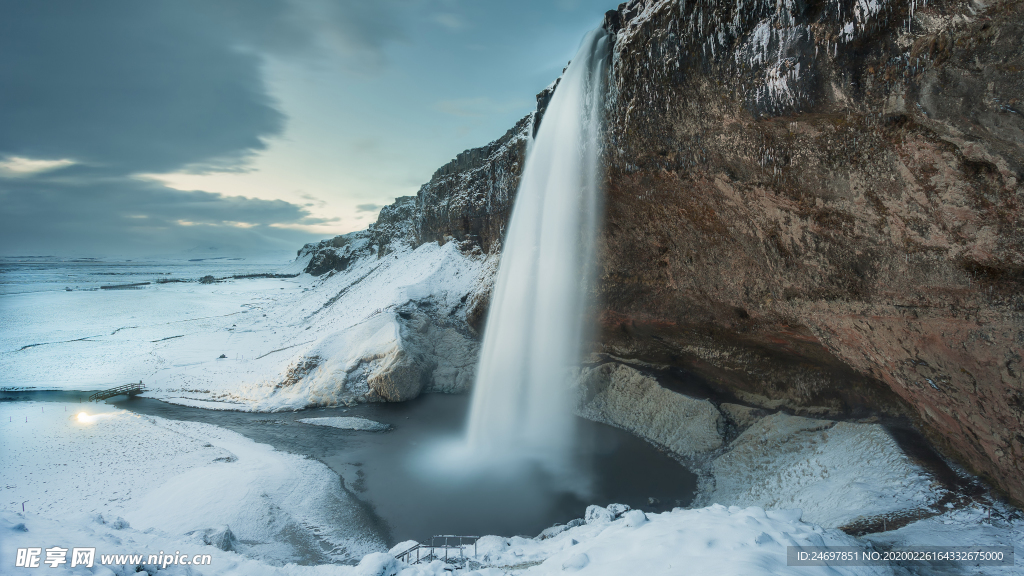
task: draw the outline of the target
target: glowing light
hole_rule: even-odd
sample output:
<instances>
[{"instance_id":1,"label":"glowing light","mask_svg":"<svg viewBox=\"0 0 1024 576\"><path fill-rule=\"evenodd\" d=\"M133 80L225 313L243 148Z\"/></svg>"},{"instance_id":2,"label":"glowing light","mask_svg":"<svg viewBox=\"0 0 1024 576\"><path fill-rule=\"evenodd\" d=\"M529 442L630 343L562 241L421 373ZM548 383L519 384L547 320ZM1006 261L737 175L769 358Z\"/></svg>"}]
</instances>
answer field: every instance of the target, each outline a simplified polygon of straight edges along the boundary
<instances>
[{"instance_id":1,"label":"glowing light","mask_svg":"<svg viewBox=\"0 0 1024 576\"><path fill-rule=\"evenodd\" d=\"M80 412L77 417L78 421L84 423L91 423L95 421L95 417L91 416L84 412Z\"/></svg>"}]
</instances>

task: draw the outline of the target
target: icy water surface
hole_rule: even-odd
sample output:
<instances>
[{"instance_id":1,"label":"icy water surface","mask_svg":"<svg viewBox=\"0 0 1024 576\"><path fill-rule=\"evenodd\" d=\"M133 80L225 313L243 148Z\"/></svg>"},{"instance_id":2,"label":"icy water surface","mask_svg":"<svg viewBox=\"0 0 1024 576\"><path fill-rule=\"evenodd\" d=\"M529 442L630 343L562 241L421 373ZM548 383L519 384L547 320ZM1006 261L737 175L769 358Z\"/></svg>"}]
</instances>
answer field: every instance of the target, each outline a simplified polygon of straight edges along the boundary
<instances>
[{"instance_id":1,"label":"icy water surface","mask_svg":"<svg viewBox=\"0 0 1024 576\"><path fill-rule=\"evenodd\" d=\"M123 399L113 404L137 413L218 425L288 452L307 455L325 463L343 478L345 487L374 514L382 537L391 545L409 539L422 541L436 534L479 535L489 534L534 536L548 526L581 517L587 505L618 502L649 511L660 511L689 504L696 486L696 476L661 451L624 431L580 419L577 423L580 440L569 475L577 488L587 488L580 494L539 470L523 470L513 476L501 470L485 477L461 477L455 469L450 476L425 474L421 466L424 458L430 459L435 442L463 434L469 397L430 393L408 403L363 405L347 409L333 408L274 414L211 411L168 404L148 398ZM394 428L386 432L351 431L299 423L298 419L330 416L358 416L389 424ZM74 401L89 394L85 392L32 392L0 392L0 400Z\"/></svg>"}]
</instances>

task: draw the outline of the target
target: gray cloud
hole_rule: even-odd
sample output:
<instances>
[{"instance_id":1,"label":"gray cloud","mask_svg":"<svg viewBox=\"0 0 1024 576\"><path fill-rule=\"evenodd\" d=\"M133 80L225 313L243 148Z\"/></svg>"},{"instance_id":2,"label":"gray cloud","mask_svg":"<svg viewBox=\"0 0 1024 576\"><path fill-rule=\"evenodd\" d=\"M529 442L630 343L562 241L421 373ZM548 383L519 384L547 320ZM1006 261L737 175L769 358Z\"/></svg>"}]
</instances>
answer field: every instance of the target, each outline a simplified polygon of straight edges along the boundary
<instances>
[{"instance_id":1,"label":"gray cloud","mask_svg":"<svg viewBox=\"0 0 1024 576\"><path fill-rule=\"evenodd\" d=\"M356 206L357 212L374 212L379 210L384 206L376 204L361 204Z\"/></svg>"},{"instance_id":2,"label":"gray cloud","mask_svg":"<svg viewBox=\"0 0 1024 576\"><path fill-rule=\"evenodd\" d=\"M264 148L264 139L282 132L285 118L268 95L261 79L259 56L234 49L217 31L217 26L183 4L124 1L92 2L4 2L0 27L0 115L0 154L48 159L69 159L113 173L163 172L198 163L236 164L247 154Z\"/></svg>"},{"instance_id":3,"label":"gray cloud","mask_svg":"<svg viewBox=\"0 0 1024 576\"><path fill-rule=\"evenodd\" d=\"M379 65L386 44L403 36L393 12L400 8L395 0L377 2L312 0L172 0L83 2L68 0L33 2L0 0L0 204L0 239L5 253L35 251L34 245L52 252L98 252L153 249L165 254L179 247L211 242L260 248L310 241L311 235L286 227L322 223L311 217L306 206L196 192L182 192L133 177L139 173L246 169L246 160L283 131L286 119L267 90L261 72L264 53L307 56L324 46Z\"/></svg>"},{"instance_id":4,"label":"gray cloud","mask_svg":"<svg viewBox=\"0 0 1024 576\"><path fill-rule=\"evenodd\" d=\"M390 42L407 40L404 19L414 3L407 0L283 0L183 0L190 9L217 23L219 29L225 30L244 46L286 55L308 56L310 51L327 48L348 57L350 68L371 71L385 62L385 48Z\"/></svg>"},{"instance_id":5,"label":"gray cloud","mask_svg":"<svg viewBox=\"0 0 1024 576\"><path fill-rule=\"evenodd\" d=\"M287 202L231 197L201 191L185 192L169 189L158 184L115 178L72 182L50 179L29 182L23 179L0 181L0 242L6 254L26 253L155 254L171 253L196 245L238 246L240 252L255 253L266 250L292 249L314 239L309 233L282 227L325 223L323 219L313 218L306 209Z\"/></svg>"}]
</instances>

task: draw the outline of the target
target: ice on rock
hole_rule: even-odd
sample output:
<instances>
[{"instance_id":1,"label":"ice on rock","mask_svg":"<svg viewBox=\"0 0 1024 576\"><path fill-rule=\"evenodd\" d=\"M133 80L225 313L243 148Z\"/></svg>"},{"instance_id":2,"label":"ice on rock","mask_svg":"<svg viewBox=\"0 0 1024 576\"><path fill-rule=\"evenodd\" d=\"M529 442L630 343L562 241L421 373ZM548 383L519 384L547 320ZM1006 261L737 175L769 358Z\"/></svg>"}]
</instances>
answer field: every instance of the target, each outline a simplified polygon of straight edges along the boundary
<instances>
[{"instance_id":1,"label":"ice on rock","mask_svg":"<svg viewBox=\"0 0 1024 576\"><path fill-rule=\"evenodd\" d=\"M224 551L233 551L237 549L237 540L228 525L223 525L218 527L201 530L197 530L186 533L186 536L190 536L197 541L203 544L213 546Z\"/></svg>"},{"instance_id":2,"label":"ice on rock","mask_svg":"<svg viewBox=\"0 0 1024 576\"><path fill-rule=\"evenodd\" d=\"M758 420L732 442L729 451L716 458L709 467L715 479L713 491L699 495L695 505L726 502L769 509L768 515L784 522L802 520L830 528L838 527L862 517L875 516L921 506L938 497L922 469L908 458L884 428L877 424L865 424L813 419L778 413ZM914 500L913 496L920 492L930 495L925 501Z\"/></svg>"},{"instance_id":3,"label":"ice on rock","mask_svg":"<svg viewBox=\"0 0 1024 576\"><path fill-rule=\"evenodd\" d=\"M551 538L569 529L570 526L562 524L558 524L545 529L537 537L542 540L546 539Z\"/></svg>"},{"instance_id":4,"label":"ice on rock","mask_svg":"<svg viewBox=\"0 0 1024 576\"><path fill-rule=\"evenodd\" d=\"M597 505L591 505L587 507L584 519L587 525L606 523L611 522L615 519L615 515L608 509Z\"/></svg>"},{"instance_id":5,"label":"ice on rock","mask_svg":"<svg viewBox=\"0 0 1024 576\"><path fill-rule=\"evenodd\" d=\"M708 400L691 398L663 387L653 378L627 365L611 362L592 368L581 369L577 379L575 414L585 418L622 428L680 455L690 457L706 454L720 448L723 443L724 420L718 409Z\"/></svg>"},{"instance_id":6,"label":"ice on rock","mask_svg":"<svg viewBox=\"0 0 1024 576\"><path fill-rule=\"evenodd\" d=\"M298 422L313 425L331 427L350 430L369 431L385 431L391 429L390 425L363 418L355 417L322 417L320 418L307 418L299 419Z\"/></svg>"},{"instance_id":7,"label":"ice on rock","mask_svg":"<svg viewBox=\"0 0 1024 576\"><path fill-rule=\"evenodd\" d=\"M630 506L623 504L618 503L610 504L606 507L608 511L612 513L614 517L618 518L630 510Z\"/></svg>"},{"instance_id":8,"label":"ice on rock","mask_svg":"<svg viewBox=\"0 0 1024 576\"><path fill-rule=\"evenodd\" d=\"M648 522L648 518L644 512L640 510L631 510L622 515L627 527L638 527Z\"/></svg>"},{"instance_id":9,"label":"ice on rock","mask_svg":"<svg viewBox=\"0 0 1024 576\"><path fill-rule=\"evenodd\" d=\"M489 535L484 536L477 540L476 547L477 554L485 560L490 559L496 559L505 553L509 547L507 539L499 536Z\"/></svg>"}]
</instances>

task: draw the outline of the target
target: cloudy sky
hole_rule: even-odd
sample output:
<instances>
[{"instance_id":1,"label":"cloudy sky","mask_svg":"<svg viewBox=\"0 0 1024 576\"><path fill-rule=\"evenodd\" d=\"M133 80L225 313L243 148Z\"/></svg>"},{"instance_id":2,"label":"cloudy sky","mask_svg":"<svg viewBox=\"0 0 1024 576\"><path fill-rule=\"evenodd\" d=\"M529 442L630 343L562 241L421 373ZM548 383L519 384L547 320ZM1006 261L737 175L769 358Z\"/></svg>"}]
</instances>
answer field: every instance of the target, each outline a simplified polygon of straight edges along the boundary
<instances>
[{"instance_id":1,"label":"cloudy sky","mask_svg":"<svg viewBox=\"0 0 1024 576\"><path fill-rule=\"evenodd\" d=\"M414 194L437 168L463 150L497 138L535 106L534 95L558 76L587 30L597 26L614 0L104 0L92 2L0 0L0 254L119 255L176 254L198 249L244 254L297 249L302 243L364 228L397 196Z\"/></svg>"}]
</instances>

